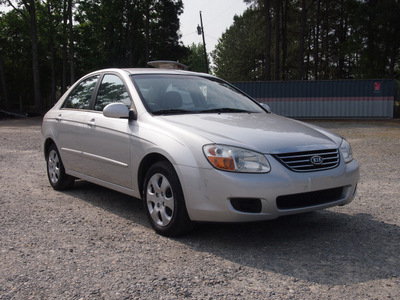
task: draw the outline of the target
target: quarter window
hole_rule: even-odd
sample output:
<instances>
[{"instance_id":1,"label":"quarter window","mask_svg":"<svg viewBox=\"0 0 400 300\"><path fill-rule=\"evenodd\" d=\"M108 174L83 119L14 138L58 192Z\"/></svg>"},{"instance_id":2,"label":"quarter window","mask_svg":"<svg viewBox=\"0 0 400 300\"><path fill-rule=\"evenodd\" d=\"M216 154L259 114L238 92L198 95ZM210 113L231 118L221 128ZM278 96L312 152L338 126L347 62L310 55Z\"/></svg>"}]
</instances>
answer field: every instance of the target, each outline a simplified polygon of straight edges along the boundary
<instances>
[{"instance_id":1,"label":"quarter window","mask_svg":"<svg viewBox=\"0 0 400 300\"><path fill-rule=\"evenodd\" d=\"M64 104L63 108L84 109L89 109L90 105L91 98L97 82L99 76L97 75L84 80L76 86L72 92L69 95L67 99Z\"/></svg>"},{"instance_id":2,"label":"quarter window","mask_svg":"<svg viewBox=\"0 0 400 300\"><path fill-rule=\"evenodd\" d=\"M122 81L118 76L108 74L104 76L100 86L95 104L95 110L102 111L106 105L116 102L121 102L125 104L130 109L131 102L127 91Z\"/></svg>"}]
</instances>

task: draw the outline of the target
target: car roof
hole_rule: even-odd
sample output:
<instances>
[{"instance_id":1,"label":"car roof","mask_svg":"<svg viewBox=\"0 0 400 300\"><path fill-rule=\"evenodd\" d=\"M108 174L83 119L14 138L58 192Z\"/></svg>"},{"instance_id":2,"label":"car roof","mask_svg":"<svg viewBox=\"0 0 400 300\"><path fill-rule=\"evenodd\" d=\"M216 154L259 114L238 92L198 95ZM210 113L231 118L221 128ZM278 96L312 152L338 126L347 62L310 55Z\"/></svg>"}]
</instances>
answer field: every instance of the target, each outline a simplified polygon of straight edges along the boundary
<instances>
[{"instance_id":1,"label":"car roof","mask_svg":"<svg viewBox=\"0 0 400 300\"><path fill-rule=\"evenodd\" d=\"M109 68L111 69L106 69L95 71L96 73L100 72L115 71L124 71L128 73L129 75L148 74L157 74L176 75L192 75L211 77L215 77L211 75L206 73L201 73L197 72L189 71L174 69L149 68Z\"/></svg>"}]
</instances>

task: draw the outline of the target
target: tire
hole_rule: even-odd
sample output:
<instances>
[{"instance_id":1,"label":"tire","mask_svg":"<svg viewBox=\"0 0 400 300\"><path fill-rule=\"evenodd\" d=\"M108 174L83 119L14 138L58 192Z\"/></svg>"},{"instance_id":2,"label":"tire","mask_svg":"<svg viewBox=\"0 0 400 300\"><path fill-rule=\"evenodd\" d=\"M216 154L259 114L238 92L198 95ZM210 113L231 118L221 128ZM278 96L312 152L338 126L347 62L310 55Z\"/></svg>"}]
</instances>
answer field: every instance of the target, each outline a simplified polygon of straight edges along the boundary
<instances>
[{"instance_id":1,"label":"tire","mask_svg":"<svg viewBox=\"0 0 400 300\"><path fill-rule=\"evenodd\" d=\"M143 195L142 199L149 222L157 233L164 236L177 236L189 232L194 227L188 215L182 190L180 182L175 170L171 164L165 161L160 161L150 167L146 175L144 182Z\"/></svg>"},{"instance_id":2,"label":"tire","mask_svg":"<svg viewBox=\"0 0 400 300\"><path fill-rule=\"evenodd\" d=\"M50 184L55 190L64 190L72 187L74 183L75 178L66 174L59 152L55 144L51 144L49 148L46 156L47 168L47 173Z\"/></svg>"}]
</instances>

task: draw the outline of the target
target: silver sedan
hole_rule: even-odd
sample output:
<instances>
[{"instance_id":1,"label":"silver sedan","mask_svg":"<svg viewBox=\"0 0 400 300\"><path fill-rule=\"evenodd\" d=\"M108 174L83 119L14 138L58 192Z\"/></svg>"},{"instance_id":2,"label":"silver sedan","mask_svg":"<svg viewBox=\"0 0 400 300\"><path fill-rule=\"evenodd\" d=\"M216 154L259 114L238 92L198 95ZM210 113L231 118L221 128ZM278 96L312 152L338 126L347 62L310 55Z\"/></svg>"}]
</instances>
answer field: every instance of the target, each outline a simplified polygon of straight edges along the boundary
<instances>
[{"instance_id":1,"label":"silver sedan","mask_svg":"<svg viewBox=\"0 0 400 300\"><path fill-rule=\"evenodd\" d=\"M349 203L354 199L359 178L359 166L353 158L350 145L344 138L320 128L276 115L228 83L210 75L176 70L146 69L107 69L90 73L76 82L44 116L42 127L43 149L47 164L47 172L50 184L56 190L69 189L78 178L142 199L149 220L153 228L162 235L173 236L187 232L192 229L194 222L202 221L223 222L243 222L273 219L285 215L302 213Z\"/></svg>"}]
</instances>

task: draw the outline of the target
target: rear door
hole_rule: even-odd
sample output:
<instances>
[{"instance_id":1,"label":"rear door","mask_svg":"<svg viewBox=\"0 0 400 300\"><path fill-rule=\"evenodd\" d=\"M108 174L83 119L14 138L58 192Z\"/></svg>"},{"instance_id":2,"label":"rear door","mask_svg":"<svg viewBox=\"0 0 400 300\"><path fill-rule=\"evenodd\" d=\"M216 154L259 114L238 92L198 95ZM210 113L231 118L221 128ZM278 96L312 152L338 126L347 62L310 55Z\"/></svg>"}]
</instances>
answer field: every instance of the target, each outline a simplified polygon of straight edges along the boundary
<instances>
[{"instance_id":1,"label":"rear door","mask_svg":"<svg viewBox=\"0 0 400 300\"><path fill-rule=\"evenodd\" d=\"M87 119L90 106L97 82L100 76L96 75L83 80L77 85L74 88L68 96L61 109L56 117L56 131L58 134L56 138L58 148L62 157L64 165L66 169L81 173L85 173L86 168L83 153L84 149L85 139L88 133L88 129Z\"/></svg>"}]
</instances>

